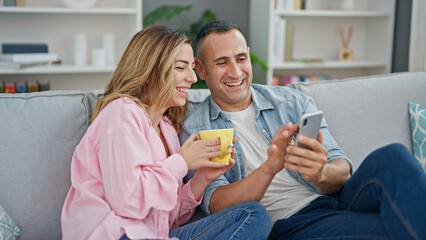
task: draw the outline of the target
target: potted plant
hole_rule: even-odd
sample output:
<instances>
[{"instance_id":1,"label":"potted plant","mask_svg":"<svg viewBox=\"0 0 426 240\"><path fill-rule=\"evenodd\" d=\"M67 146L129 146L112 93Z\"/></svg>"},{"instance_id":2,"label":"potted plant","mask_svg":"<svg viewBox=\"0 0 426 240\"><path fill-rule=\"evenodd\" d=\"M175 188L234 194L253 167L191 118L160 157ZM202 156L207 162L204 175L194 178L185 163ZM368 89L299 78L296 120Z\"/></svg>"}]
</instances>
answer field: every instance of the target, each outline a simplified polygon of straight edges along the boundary
<instances>
[{"instance_id":1,"label":"potted plant","mask_svg":"<svg viewBox=\"0 0 426 240\"><path fill-rule=\"evenodd\" d=\"M178 16L183 12L191 10L193 8L193 4L185 6L179 5L163 5L158 7L144 17L144 27L150 26L154 24L158 21L162 19L169 20L176 16ZM202 14L201 19L190 24L187 29L183 29L186 33L191 39L192 43L195 44L196 36L198 32L206 23L211 22L217 20L217 15L210 10L205 10ZM268 69L267 65L264 60L263 60L250 50L250 56L252 63L259 64L263 70L267 71ZM191 88L207 88L205 81L197 81L197 83L193 84Z\"/></svg>"}]
</instances>

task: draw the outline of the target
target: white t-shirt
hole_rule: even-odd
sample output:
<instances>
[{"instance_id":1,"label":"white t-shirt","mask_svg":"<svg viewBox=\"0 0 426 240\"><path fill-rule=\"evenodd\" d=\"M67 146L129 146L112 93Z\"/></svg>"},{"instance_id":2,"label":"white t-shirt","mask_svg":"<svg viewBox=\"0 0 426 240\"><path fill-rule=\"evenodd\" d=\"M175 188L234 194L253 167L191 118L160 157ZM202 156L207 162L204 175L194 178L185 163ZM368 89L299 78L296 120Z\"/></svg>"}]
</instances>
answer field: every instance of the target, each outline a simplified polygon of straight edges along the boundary
<instances>
[{"instance_id":1,"label":"white t-shirt","mask_svg":"<svg viewBox=\"0 0 426 240\"><path fill-rule=\"evenodd\" d=\"M280 219L287 218L291 216L321 195L314 192L305 185L300 183L292 177L289 174L285 169L277 173L260 202L265 206L273 221L274 222ZM247 109L239 112L226 112L229 116L234 125L238 141L242 149L242 155L244 163L246 177L254 170L260 166L263 162L267 160L267 153L268 145L260 133L256 129L254 120L255 110L252 103Z\"/></svg>"}]
</instances>

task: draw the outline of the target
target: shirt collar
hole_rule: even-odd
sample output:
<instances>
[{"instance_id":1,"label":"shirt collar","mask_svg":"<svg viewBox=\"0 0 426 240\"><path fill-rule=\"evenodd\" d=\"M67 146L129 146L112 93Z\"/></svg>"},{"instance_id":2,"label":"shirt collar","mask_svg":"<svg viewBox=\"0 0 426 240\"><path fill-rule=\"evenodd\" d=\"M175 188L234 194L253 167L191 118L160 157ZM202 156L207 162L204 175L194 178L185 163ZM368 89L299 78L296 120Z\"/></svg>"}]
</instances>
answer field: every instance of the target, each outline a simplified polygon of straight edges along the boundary
<instances>
[{"instance_id":1,"label":"shirt collar","mask_svg":"<svg viewBox=\"0 0 426 240\"><path fill-rule=\"evenodd\" d=\"M261 93L251 86L251 89L253 104L255 108L255 117L257 118L262 110L274 109L274 107L271 102L270 102L264 97L262 93ZM214 101L211 95L209 97L209 105L211 120L216 120L221 114L224 118L228 118L228 114L227 114L221 110L219 106Z\"/></svg>"}]
</instances>

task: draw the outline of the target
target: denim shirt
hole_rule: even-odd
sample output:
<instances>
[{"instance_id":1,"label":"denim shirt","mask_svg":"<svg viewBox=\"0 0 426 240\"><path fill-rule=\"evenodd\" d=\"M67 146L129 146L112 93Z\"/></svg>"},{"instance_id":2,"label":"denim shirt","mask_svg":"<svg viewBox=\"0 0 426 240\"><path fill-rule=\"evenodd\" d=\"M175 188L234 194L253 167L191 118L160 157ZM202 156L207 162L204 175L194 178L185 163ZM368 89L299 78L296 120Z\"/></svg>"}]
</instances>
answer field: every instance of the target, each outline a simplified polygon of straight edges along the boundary
<instances>
[{"instance_id":1,"label":"denim shirt","mask_svg":"<svg viewBox=\"0 0 426 240\"><path fill-rule=\"evenodd\" d=\"M267 144L271 146L272 138L280 127L288 123L298 123L301 116L305 113L317 111L317 108L312 98L292 88L276 86L268 86L256 84L252 84L251 90L252 94L252 98L255 110L255 124L258 131L263 137ZM230 128L234 128L233 124L227 114L221 110L219 106L215 103L210 95L201 103L190 112L188 113L179 137L181 144L188 138L190 134L196 134L201 130ZM238 136L233 137L237 137L237 141L234 146L235 150L235 163L234 167L215 180L206 188L201 206L205 213L210 214L209 206L211 197L213 193L218 187L241 180L245 177L244 166L244 162L242 156L242 150L238 140ZM344 159L348 161L351 167L351 173L353 168L353 164L339 147L329 132L326 122L323 117L321 124L321 130L323 133L323 145L328 152L327 155L328 162L337 159ZM315 186L311 183L303 179L300 174L290 171L286 169L292 177L299 182L308 186L318 193ZM195 171L190 171L185 179L188 180L194 175Z\"/></svg>"}]
</instances>

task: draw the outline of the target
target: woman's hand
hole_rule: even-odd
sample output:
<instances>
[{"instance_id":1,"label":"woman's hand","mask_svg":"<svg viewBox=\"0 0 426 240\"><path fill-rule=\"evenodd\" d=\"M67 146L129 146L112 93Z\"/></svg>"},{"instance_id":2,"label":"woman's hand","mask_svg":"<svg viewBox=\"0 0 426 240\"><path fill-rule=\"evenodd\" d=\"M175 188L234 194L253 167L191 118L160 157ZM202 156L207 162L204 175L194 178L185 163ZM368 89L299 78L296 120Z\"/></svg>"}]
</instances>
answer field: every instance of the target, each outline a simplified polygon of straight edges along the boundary
<instances>
[{"instance_id":1,"label":"woman's hand","mask_svg":"<svg viewBox=\"0 0 426 240\"><path fill-rule=\"evenodd\" d=\"M184 143L178 153L183 157L187 164L190 170L206 167L219 168L224 167L229 164L224 162L219 163L210 161L209 159L215 157L219 157L221 153L221 147L220 140L216 139L200 140L198 135L192 133ZM228 153L232 153L231 149L233 145L229 143L228 146Z\"/></svg>"},{"instance_id":2,"label":"woman's hand","mask_svg":"<svg viewBox=\"0 0 426 240\"><path fill-rule=\"evenodd\" d=\"M216 168L208 167L204 167L197 170L194 176L194 179L196 175L202 175L203 181L207 181L209 183L216 179L217 178L222 175L234 166L235 162L235 161L232 157L229 164L222 167Z\"/></svg>"},{"instance_id":3,"label":"woman's hand","mask_svg":"<svg viewBox=\"0 0 426 240\"><path fill-rule=\"evenodd\" d=\"M205 167L198 169L191 180L191 189L194 195L195 199L199 199L203 194L205 190L205 189L211 182L217 178L222 175L234 166L235 162L234 158L235 154L235 149L232 148L231 158L229 164L219 168ZM237 138L233 138L233 143L235 143Z\"/></svg>"},{"instance_id":4,"label":"woman's hand","mask_svg":"<svg viewBox=\"0 0 426 240\"><path fill-rule=\"evenodd\" d=\"M231 157L229 165L227 165L223 167L216 168L206 167L201 168L197 170L194 176L194 178L198 179L201 181L206 181L207 183L208 184L217 178L222 175L234 166L235 162L234 158L235 154L235 150L233 147L232 150ZM233 138L233 144L235 144L237 138Z\"/></svg>"}]
</instances>

